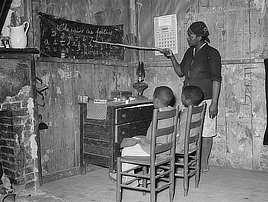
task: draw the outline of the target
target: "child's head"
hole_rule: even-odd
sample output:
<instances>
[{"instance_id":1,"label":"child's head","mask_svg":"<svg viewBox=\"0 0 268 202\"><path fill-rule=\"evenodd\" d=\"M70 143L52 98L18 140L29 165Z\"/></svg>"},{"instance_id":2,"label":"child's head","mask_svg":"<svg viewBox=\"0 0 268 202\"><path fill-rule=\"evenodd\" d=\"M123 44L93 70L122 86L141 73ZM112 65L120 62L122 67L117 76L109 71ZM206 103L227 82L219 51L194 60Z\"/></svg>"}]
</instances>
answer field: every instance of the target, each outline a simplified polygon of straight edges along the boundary
<instances>
[{"instance_id":1,"label":"child's head","mask_svg":"<svg viewBox=\"0 0 268 202\"><path fill-rule=\"evenodd\" d=\"M173 92L170 87L164 86L159 86L154 90L153 99L154 107L157 108L161 108L166 107L170 104L172 100L174 95L173 96Z\"/></svg>"},{"instance_id":2,"label":"child's head","mask_svg":"<svg viewBox=\"0 0 268 202\"><path fill-rule=\"evenodd\" d=\"M191 105L197 106L198 105L202 102L203 98L203 93L201 89L199 87L195 86L185 86L182 91L181 100L184 105L185 106L187 107Z\"/></svg>"}]
</instances>

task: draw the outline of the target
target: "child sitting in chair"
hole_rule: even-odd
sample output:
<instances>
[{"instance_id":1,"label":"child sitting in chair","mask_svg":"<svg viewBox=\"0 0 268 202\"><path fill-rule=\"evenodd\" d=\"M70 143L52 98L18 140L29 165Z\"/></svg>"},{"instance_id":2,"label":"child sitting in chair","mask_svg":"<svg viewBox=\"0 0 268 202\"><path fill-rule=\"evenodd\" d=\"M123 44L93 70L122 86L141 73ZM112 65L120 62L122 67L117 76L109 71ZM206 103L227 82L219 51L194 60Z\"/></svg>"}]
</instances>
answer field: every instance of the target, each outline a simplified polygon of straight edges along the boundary
<instances>
[{"instance_id":1,"label":"child sitting in chair","mask_svg":"<svg viewBox=\"0 0 268 202\"><path fill-rule=\"evenodd\" d=\"M147 131L147 132L146 136L136 136L132 138L124 138L121 144L122 151L121 156L150 156L150 149L152 121L151 123ZM154 108L161 110L169 110L169 106L172 101L173 97L173 92L169 87L165 86L160 86L155 89L153 96L153 100ZM160 128L172 124L172 120L166 120L168 119L159 121L159 126ZM136 165L124 163L122 165L122 171L124 171L134 167ZM116 173L110 173L110 177L115 180L116 180ZM159 143L163 142L162 143L166 141L166 137L161 138L163 139L159 138ZM123 176L126 178L122 181L126 181L130 180L130 177Z\"/></svg>"},{"instance_id":2,"label":"child sitting in chair","mask_svg":"<svg viewBox=\"0 0 268 202\"><path fill-rule=\"evenodd\" d=\"M180 153L183 152L184 148L185 131L186 125L187 113L188 109L187 107L191 105L196 106L198 106L203 100L203 93L201 89L199 87L195 86L185 86L182 91L181 100L181 101L185 108L181 110L179 117L178 124L178 134L176 140L176 153ZM191 133L195 133L198 131L192 130ZM192 118L195 119L195 117ZM190 146L189 150L191 148ZM201 114L196 114L199 115Z\"/></svg>"}]
</instances>

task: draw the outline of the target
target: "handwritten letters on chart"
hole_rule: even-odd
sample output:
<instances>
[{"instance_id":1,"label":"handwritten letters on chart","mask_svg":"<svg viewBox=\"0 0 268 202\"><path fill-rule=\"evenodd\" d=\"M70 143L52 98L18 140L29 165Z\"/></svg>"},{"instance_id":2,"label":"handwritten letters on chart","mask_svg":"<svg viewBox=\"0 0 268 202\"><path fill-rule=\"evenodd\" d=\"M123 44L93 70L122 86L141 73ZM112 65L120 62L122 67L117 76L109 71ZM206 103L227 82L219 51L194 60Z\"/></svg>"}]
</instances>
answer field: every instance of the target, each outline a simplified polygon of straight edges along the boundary
<instances>
[{"instance_id":1,"label":"handwritten letters on chart","mask_svg":"<svg viewBox=\"0 0 268 202\"><path fill-rule=\"evenodd\" d=\"M99 41L115 43L123 43L123 25L105 26L94 25L76 22L54 17L54 16L42 13L38 13L41 19L40 24L41 31L40 44L40 49L42 56L57 57L62 58L85 59L123 59L124 53L124 49L121 47L114 46L96 43L93 41Z\"/></svg>"}]
</instances>

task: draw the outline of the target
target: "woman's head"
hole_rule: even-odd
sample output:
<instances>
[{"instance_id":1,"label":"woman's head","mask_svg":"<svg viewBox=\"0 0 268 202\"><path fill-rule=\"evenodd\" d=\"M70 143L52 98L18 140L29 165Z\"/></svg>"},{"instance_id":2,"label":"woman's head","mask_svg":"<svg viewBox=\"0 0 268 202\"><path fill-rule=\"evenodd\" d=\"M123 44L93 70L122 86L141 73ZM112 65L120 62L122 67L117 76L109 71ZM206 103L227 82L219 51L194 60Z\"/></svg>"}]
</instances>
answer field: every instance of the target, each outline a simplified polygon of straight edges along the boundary
<instances>
[{"instance_id":1,"label":"woman's head","mask_svg":"<svg viewBox=\"0 0 268 202\"><path fill-rule=\"evenodd\" d=\"M198 42L202 41L205 42L205 41L210 42L209 37L208 39L209 33L208 29L205 23L201 21L198 21L191 24L187 31L188 37L187 36L188 44L191 46L196 46Z\"/></svg>"},{"instance_id":2,"label":"woman's head","mask_svg":"<svg viewBox=\"0 0 268 202\"><path fill-rule=\"evenodd\" d=\"M155 91L154 89L153 99L154 107L157 108L167 107L171 102L173 98L173 93L172 89L166 86L158 86L160 87L156 87Z\"/></svg>"},{"instance_id":3,"label":"woman's head","mask_svg":"<svg viewBox=\"0 0 268 202\"><path fill-rule=\"evenodd\" d=\"M200 104L202 102L203 98L203 93L201 89L199 87L195 86L185 86L182 91L181 100L184 106L189 107L187 106L192 105L196 106Z\"/></svg>"}]
</instances>

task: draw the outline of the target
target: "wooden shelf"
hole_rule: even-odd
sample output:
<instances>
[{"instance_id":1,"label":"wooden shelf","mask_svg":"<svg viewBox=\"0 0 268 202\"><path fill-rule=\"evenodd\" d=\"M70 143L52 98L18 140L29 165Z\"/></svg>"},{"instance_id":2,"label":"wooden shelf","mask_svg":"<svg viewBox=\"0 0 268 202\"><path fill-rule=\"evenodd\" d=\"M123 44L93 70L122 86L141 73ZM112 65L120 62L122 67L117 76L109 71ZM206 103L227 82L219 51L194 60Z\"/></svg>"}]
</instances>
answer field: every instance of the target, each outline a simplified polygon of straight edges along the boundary
<instances>
[{"instance_id":1,"label":"wooden shelf","mask_svg":"<svg viewBox=\"0 0 268 202\"><path fill-rule=\"evenodd\" d=\"M0 48L0 54L39 54L39 50L35 48L20 48L22 49L16 48Z\"/></svg>"}]
</instances>

